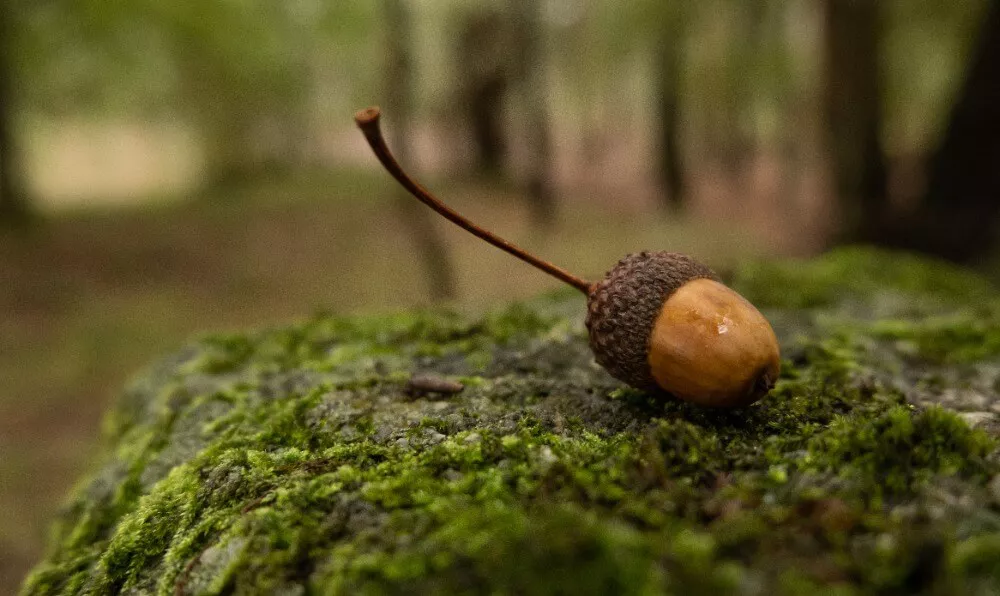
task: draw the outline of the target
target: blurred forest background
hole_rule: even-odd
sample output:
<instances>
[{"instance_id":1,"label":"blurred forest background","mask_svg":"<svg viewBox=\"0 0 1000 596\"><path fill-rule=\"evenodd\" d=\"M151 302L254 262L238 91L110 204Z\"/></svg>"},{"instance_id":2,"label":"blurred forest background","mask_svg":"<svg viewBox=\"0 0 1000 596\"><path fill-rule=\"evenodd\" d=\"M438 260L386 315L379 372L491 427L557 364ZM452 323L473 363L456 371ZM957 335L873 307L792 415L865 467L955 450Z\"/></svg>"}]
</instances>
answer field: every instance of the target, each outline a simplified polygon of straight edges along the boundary
<instances>
[{"instance_id":1,"label":"blurred forest background","mask_svg":"<svg viewBox=\"0 0 1000 596\"><path fill-rule=\"evenodd\" d=\"M817 253L833 244L858 241L908 248L1000 272L993 240L1000 196L1000 0L465 0L6 0L0 15L0 511L0 593L11 593L42 547L46 523L94 449L101 412L139 366L198 332L272 324L318 311L371 312L443 301L471 311L553 287L555 282L447 224L398 191L372 158L351 118L358 107L381 104L390 141L403 162L442 197L475 220L573 271L595 278L627 252L646 248L688 251L720 267L755 256Z\"/></svg>"}]
</instances>

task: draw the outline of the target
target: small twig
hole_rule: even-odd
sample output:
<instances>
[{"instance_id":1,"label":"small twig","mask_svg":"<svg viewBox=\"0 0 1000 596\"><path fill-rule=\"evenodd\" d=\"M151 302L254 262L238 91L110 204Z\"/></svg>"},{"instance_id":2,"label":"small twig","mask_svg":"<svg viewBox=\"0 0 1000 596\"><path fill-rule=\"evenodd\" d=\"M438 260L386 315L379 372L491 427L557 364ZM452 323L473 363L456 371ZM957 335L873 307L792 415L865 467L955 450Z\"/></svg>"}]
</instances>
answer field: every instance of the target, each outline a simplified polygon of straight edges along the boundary
<instances>
[{"instance_id":1,"label":"small twig","mask_svg":"<svg viewBox=\"0 0 1000 596\"><path fill-rule=\"evenodd\" d=\"M387 146L379 124L381 113L378 107L369 107L356 113L355 120L376 156L388 172L407 190L416 198L444 217L470 233L549 274L588 295L592 284L547 261L540 258L522 249L472 222L440 201L407 174L398 163Z\"/></svg>"},{"instance_id":2,"label":"small twig","mask_svg":"<svg viewBox=\"0 0 1000 596\"><path fill-rule=\"evenodd\" d=\"M248 503L241 509L240 513L245 514L256 508L263 503L264 500L272 494L271 490L268 491L256 498L252 501Z\"/></svg>"},{"instance_id":3,"label":"small twig","mask_svg":"<svg viewBox=\"0 0 1000 596\"><path fill-rule=\"evenodd\" d=\"M417 396L430 393L436 393L446 395L452 395L460 392L465 388L462 383L449 379L435 375L423 374L413 375L406 385L405 391L412 396Z\"/></svg>"}]
</instances>

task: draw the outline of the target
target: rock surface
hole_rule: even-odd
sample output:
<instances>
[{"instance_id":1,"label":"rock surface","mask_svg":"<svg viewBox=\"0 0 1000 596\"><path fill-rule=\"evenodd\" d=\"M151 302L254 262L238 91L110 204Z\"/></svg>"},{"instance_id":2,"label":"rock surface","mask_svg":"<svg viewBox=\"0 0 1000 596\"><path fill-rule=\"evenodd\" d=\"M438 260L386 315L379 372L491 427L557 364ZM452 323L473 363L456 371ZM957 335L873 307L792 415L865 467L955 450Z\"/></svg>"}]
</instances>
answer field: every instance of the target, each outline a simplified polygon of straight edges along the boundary
<instances>
[{"instance_id":1,"label":"rock surface","mask_svg":"<svg viewBox=\"0 0 1000 596\"><path fill-rule=\"evenodd\" d=\"M960 270L902 255L847 248L810 262L746 265L728 281L767 314L783 342L783 374L771 396L744 411L712 411L652 398L618 384L592 362L583 328L584 302L566 292L470 321L438 311L363 318L320 317L291 327L252 334L208 337L153 367L129 389L106 421L106 452L91 476L80 482L53 530L49 553L24 582L24 594L409 593L805 593L823 587L852 592L913 593L917 591L995 593L1000 587L1000 460L997 450L1000 408L1000 302L987 282ZM461 392L412 391L414 373L461 383Z\"/></svg>"}]
</instances>

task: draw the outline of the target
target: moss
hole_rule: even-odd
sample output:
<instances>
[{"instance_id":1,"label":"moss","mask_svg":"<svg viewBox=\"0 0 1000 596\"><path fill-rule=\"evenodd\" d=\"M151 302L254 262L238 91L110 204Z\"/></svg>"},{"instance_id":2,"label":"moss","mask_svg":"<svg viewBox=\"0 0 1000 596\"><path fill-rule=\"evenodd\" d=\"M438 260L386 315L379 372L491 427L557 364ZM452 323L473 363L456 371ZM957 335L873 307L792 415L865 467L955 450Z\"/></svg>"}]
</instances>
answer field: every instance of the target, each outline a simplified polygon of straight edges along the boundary
<instances>
[{"instance_id":1,"label":"moss","mask_svg":"<svg viewBox=\"0 0 1000 596\"><path fill-rule=\"evenodd\" d=\"M912 406L894 406L871 418L856 415L840 416L831 422L825 432L814 437L809 443L807 468L822 471L831 471L857 482L860 487L874 488L876 495L907 493L937 477L961 474L968 477L981 476L985 479L992 468L984 459L995 449L994 443L984 432L971 429L954 414L935 407L915 412Z\"/></svg>"},{"instance_id":2,"label":"moss","mask_svg":"<svg viewBox=\"0 0 1000 596\"><path fill-rule=\"evenodd\" d=\"M130 387L106 422L107 452L91 477L82 480L53 531L50 552L25 581L23 593L610 593L746 593L972 591L996 589L1000 523L991 489L1000 473L994 433L969 427L961 415L996 411L997 351L988 347L1000 313L986 283L971 274L908 257L850 249L808 263L754 263L735 273L734 283L773 320L784 347L784 370L771 397L740 411L711 411L657 399L618 384L592 362L582 326L583 302L569 293L557 293L470 321L449 312L421 312L358 318L320 316L285 329L208 337L153 367ZM466 389L455 396L410 396L404 386L414 371L462 379Z\"/></svg>"},{"instance_id":3,"label":"moss","mask_svg":"<svg viewBox=\"0 0 1000 596\"><path fill-rule=\"evenodd\" d=\"M732 285L746 295L752 295L756 304L764 307L811 308L834 305L849 299L870 299L872 294L880 294L887 297L896 294L924 303L958 303L970 305L993 299L994 289L985 279L942 262L907 254L860 247L850 247L833 251L822 257L806 262L791 261L783 263L763 262L747 265L734 273Z\"/></svg>"},{"instance_id":4,"label":"moss","mask_svg":"<svg viewBox=\"0 0 1000 596\"><path fill-rule=\"evenodd\" d=\"M928 317L921 320L885 320L877 321L871 325L871 333L874 337L895 341L899 350L904 353L908 352L923 359L945 364L975 362L1000 355L1000 328L996 314L982 312L989 305L977 307L978 312L967 312L936 317Z\"/></svg>"}]
</instances>

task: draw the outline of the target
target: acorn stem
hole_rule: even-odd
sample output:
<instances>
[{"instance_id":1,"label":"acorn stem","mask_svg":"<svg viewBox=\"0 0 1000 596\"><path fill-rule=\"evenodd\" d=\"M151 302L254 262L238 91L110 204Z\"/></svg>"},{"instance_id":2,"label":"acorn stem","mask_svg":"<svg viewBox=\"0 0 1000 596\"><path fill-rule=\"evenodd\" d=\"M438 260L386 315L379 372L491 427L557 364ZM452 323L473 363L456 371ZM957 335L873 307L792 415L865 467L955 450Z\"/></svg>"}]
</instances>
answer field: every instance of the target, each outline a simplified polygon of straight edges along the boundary
<instances>
[{"instance_id":1,"label":"acorn stem","mask_svg":"<svg viewBox=\"0 0 1000 596\"><path fill-rule=\"evenodd\" d=\"M416 198L444 217L472 234L528 263L588 295L592 284L547 261L541 259L473 223L440 201L407 174L398 163L387 146L379 124L381 113L379 107L370 107L356 112L355 120L374 153L386 170L408 191Z\"/></svg>"}]
</instances>

